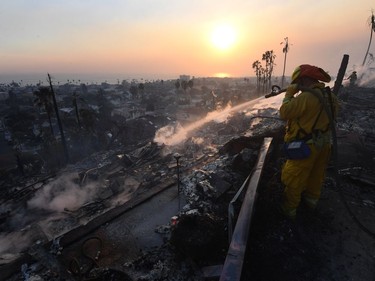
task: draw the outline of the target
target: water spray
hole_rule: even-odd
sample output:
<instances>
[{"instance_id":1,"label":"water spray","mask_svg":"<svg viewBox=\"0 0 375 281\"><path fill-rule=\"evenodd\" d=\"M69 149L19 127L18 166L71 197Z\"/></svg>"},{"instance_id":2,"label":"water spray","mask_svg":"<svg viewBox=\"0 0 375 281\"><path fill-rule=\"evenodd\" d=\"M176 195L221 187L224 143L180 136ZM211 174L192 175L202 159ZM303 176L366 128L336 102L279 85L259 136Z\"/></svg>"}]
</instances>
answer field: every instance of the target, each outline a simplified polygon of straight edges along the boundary
<instances>
[{"instance_id":1,"label":"water spray","mask_svg":"<svg viewBox=\"0 0 375 281\"><path fill-rule=\"evenodd\" d=\"M177 145L183 141L188 137L188 133L193 131L201 127L205 124L212 121L221 122L225 122L228 118L233 112L237 112L241 110L252 108L253 106L258 104L260 100L265 97L259 97L259 98L243 103L233 107L228 106L224 109L220 111L216 111L210 112L203 118L192 123L186 127L182 127L180 124L176 127L172 127L169 125L160 129L156 132L155 141L158 143L162 143L168 146L172 146Z\"/></svg>"}]
</instances>

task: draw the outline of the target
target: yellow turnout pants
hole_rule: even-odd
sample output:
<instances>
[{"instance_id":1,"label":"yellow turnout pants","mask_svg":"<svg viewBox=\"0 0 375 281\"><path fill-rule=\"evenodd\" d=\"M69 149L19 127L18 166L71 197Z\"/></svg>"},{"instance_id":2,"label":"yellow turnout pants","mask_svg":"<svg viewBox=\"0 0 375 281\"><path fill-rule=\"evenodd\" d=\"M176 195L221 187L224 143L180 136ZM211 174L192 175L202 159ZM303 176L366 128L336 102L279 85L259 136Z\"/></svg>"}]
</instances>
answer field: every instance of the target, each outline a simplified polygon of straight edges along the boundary
<instances>
[{"instance_id":1,"label":"yellow turnout pants","mask_svg":"<svg viewBox=\"0 0 375 281\"><path fill-rule=\"evenodd\" d=\"M331 144L326 144L321 148L316 148L314 144L309 144L311 150L311 154L308 158L300 160L287 160L282 169L281 181L285 186L282 207L286 210L291 211L295 211L299 205L302 195L311 201L317 202L320 197L322 185L325 177L326 168L331 154Z\"/></svg>"}]
</instances>

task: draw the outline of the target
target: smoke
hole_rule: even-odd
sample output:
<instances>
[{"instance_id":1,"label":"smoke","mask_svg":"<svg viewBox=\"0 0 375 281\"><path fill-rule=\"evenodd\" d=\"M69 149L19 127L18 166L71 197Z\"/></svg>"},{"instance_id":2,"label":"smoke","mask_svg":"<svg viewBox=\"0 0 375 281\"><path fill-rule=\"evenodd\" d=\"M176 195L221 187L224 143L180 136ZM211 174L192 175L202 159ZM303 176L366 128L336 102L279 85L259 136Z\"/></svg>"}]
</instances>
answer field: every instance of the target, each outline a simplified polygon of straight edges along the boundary
<instances>
[{"instance_id":1,"label":"smoke","mask_svg":"<svg viewBox=\"0 0 375 281\"><path fill-rule=\"evenodd\" d=\"M98 189L97 185L93 184L88 184L82 187L75 183L76 175L74 174L68 174L60 177L54 181L42 187L39 191L35 193L34 197L27 203L28 208L34 208L60 212L64 211L64 209L73 210L77 209L85 203L93 199L96 194Z\"/></svg>"},{"instance_id":2,"label":"smoke","mask_svg":"<svg viewBox=\"0 0 375 281\"><path fill-rule=\"evenodd\" d=\"M115 206L116 205L121 205L130 200L134 195L135 191L139 188L140 184L140 182L134 178L132 177L127 177L124 181L124 188L123 192L122 192L116 196L111 200L111 205Z\"/></svg>"},{"instance_id":3,"label":"smoke","mask_svg":"<svg viewBox=\"0 0 375 281\"><path fill-rule=\"evenodd\" d=\"M180 123L176 122L178 123L168 125L159 129L155 134L154 141L159 144L164 144L169 146L173 146L178 144L185 140L187 137L187 131L182 127Z\"/></svg>"},{"instance_id":4,"label":"smoke","mask_svg":"<svg viewBox=\"0 0 375 281\"><path fill-rule=\"evenodd\" d=\"M6 263L8 259L13 259L13 255L10 253L19 253L21 252L28 247L31 241L31 238L29 237L29 233L25 231L26 232L16 232L4 234L0 234L0 263L1 265L4 261Z\"/></svg>"},{"instance_id":5,"label":"smoke","mask_svg":"<svg viewBox=\"0 0 375 281\"><path fill-rule=\"evenodd\" d=\"M367 67L357 67L356 69L358 77L358 85L362 87L375 87L375 68L371 68L366 66Z\"/></svg>"},{"instance_id":6,"label":"smoke","mask_svg":"<svg viewBox=\"0 0 375 281\"><path fill-rule=\"evenodd\" d=\"M194 144L198 145L202 145L204 143L204 139L201 137L192 137L192 139L191 139Z\"/></svg>"}]
</instances>

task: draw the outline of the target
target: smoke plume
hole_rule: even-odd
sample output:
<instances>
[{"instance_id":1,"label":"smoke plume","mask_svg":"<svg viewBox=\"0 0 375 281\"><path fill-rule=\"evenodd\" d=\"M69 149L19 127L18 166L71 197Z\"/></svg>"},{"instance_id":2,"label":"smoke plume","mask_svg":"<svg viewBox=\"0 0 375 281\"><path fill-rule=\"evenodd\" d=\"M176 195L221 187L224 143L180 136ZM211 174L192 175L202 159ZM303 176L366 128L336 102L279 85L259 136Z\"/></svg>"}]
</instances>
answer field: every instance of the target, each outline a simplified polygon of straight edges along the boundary
<instances>
[{"instance_id":1,"label":"smoke plume","mask_svg":"<svg viewBox=\"0 0 375 281\"><path fill-rule=\"evenodd\" d=\"M38 191L32 199L28 201L27 208L34 208L60 212L64 211L64 209L73 210L77 209L85 203L93 199L96 194L98 189L97 185L93 184L88 184L82 187L73 181L76 177L76 174L67 174L44 186Z\"/></svg>"}]
</instances>

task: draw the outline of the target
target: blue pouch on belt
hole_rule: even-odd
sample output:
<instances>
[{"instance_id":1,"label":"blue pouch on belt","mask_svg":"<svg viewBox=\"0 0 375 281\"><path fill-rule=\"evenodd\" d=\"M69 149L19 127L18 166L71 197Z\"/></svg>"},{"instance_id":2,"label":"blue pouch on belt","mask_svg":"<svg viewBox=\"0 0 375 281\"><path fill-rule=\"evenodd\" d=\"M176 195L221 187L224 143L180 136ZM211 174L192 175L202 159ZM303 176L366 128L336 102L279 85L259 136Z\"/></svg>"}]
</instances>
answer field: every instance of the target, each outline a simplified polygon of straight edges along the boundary
<instances>
[{"instance_id":1,"label":"blue pouch on belt","mask_svg":"<svg viewBox=\"0 0 375 281\"><path fill-rule=\"evenodd\" d=\"M311 154L311 150L309 146L305 141L301 140L298 140L287 143L285 143L283 147L287 159L295 160L299 160L308 158Z\"/></svg>"}]
</instances>

